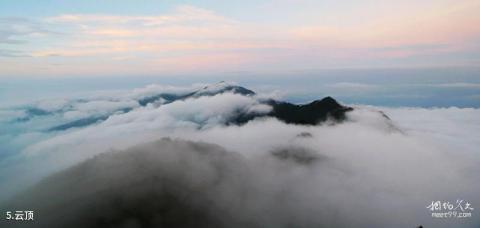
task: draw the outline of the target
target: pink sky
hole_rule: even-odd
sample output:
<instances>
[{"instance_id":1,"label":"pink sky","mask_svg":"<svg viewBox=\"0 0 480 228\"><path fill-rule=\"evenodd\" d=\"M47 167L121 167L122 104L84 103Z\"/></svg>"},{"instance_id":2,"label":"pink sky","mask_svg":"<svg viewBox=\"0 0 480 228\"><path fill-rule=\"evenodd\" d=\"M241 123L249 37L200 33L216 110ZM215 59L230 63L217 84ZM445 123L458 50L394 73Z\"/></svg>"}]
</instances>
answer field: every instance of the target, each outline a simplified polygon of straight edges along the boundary
<instances>
[{"instance_id":1,"label":"pink sky","mask_svg":"<svg viewBox=\"0 0 480 228\"><path fill-rule=\"evenodd\" d=\"M417 3L413 1L398 2L388 1L378 4L366 4L348 8L339 4L327 9L318 6L318 14L312 13L309 3L302 8L303 1L281 1L275 15L266 14L262 20L248 20L248 11L244 12L244 18L235 17L205 7L189 5L177 5L165 12L153 15L147 14L118 15L111 13L60 13L50 16L39 16L17 20L5 16L1 21L7 29L0 34L0 76L43 75L51 76L86 75L129 75L198 74L220 73L232 71L275 72L294 70L332 68L343 68L451 66L478 66L480 62L480 1L465 0L451 1L445 0ZM263 9L274 5L262 4ZM293 10L288 9L289 4L294 4ZM306 15L298 16L303 10Z\"/></svg>"}]
</instances>

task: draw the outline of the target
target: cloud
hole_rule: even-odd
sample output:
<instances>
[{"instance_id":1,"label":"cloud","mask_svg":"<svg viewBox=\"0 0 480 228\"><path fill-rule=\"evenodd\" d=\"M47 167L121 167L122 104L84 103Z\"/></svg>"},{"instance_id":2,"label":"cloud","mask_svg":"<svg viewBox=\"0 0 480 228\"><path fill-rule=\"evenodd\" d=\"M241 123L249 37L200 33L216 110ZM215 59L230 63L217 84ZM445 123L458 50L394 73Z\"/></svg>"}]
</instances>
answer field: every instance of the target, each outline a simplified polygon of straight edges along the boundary
<instances>
[{"instance_id":1,"label":"cloud","mask_svg":"<svg viewBox=\"0 0 480 228\"><path fill-rule=\"evenodd\" d=\"M44 151L56 150L52 156L58 162L80 153L89 154L93 159L51 177L39 185L31 193L19 198L21 205L33 205L41 211L46 199L52 201L51 194L58 194L53 199L67 199L80 195L84 197L82 202L89 202L106 212L92 214L79 200L68 208L75 216L60 220L49 216L43 221L52 221L56 224L90 216L106 218L116 218L122 223L147 221L133 215L129 220L113 206L114 199L120 199L125 208L133 209L141 207L135 203L147 199L141 206L152 210L141 210L140 214L151 215L158 211L158 206L188 214L192 211L202 212L196 216L188 216L189 220L172 218L172 222L199 222L207 220L216 223L242 226L246 223L262 227L267 226L283 227L292 224L308 227L314 226L357 227L414 227L419 225L441 227L457 226L472 227L479 221L474 218L465 221L432 219L426 207L433 200L454 200L459 196L477 205L478 176L472 175L478 171L475 144L479 122L477 109L408 109L400 108L384 110L406 134L402 134L390 130L380 122L380 114L366 110L352 113L351 121L340 125L326 125L310 127L284 124L273 119L257 120L242 126L213 126L203 129L181 128L182 121L175 122L177 127L155 125L156 121L149 122L156 130L147 138L157 138L167 135L172 137L214 143L222 146L178 140L164 140L140 145L120 151L97 155L104 150L92 136L81 142L75 142L72 137L69 145L53 144ZM128 137L130 145L145 140L149 129L132 127L117 129L118 123L112 124L110 135L99 140L107 144L117 146ZM204 103L200 102L171 108L175 110L185 110ZM57 196L65 194L65 185L76 187L64 197ZM173 203L164 206L164 194L170 196ZM138 137L120 136L127 131L133 132ZM308 132L312 137L297 137L301 132ZM106 125L91 127L100 133ZM86 159L76 157L73 165ZM302 163L309 158L314 159L312 163ZM93 220L83 219L81 225ZM176 202L177 197L188 200ZM219 102L221 97L211 97ZM127 117L130 122L140 122ZM454 152L459 149L462 156Z\"/></svg>"},{"instance_id":2,"label":"cloud","mask_svg":"<svg viewBox=\"0 0 480 228\"><path fill-rule=\"evenodd\" d=\"M474 14L480 5L473 1L426 3L411 2L393 3L372 7L367 4L354 3L356 10L347 15L318 14L302 17L296 22L285 23L279 18L294 18L292 8L278 13L283 16L262 22L254 22L200 7L182 5L156 15L76 14L62 14L40 19L6 18L6 31L0 31L0 42L8 42L9 49L19 53L2 51L6 67L1 74L8 75L12 73L30 75L34 72L49 75L59 75L169 74L189 74L230 72L235 71L276 72L317 68L417 66L448 65L472 66L469 53L478 49L477 41L480 33L475 27L478 17ZM13 61L8 59L17 56L33 56L32 60ZM62 67L47 67L53 62L63 63ZM303 11L310 12L304 4L298 4Z\"/></svg>"},{"instance_id":3,"label":"cloud","mask_svg":"<svg viewBox=\"0 0 480 228\"><path fill-rule=\"evenodd\" d=\"M114 134L137 138L142 137L141 132L154 132L158 129L174 130L183 128L192 130L194 129L214 126L220 124L225 123L237 113L266 113L270 111L271 107L260 103L253 98L234 94L227 93L209 97L203 97L174 102L167 105L161 105L157 108L154 104L138 108L123 114L112 115L102 123L95 127L87 128L72 132L72 134L63 134L33 146L26 151L30 154L41 153L44 151L56 151L50 146L57 147L60 145L74 145L80 142L92 140L98 142L111 139L110 135ZM103 110L108 107L102 107ZM132 145L129 141L127 144Z\"/></svg>"},{"instance_id":4,"label":"cloud","mask_svg":"<svg viewBox=\"0 0 480 228\"><path fill-rule=\"evenodd\" d=\"M56 194L64 191L61 184L77 178L76 173L95 173L90 180L98 190L106 188L112 194L124 198L127 206L136 201L130 193L140 191L151 197L151 192L162 188L176 196L172 189L196 190L190 203L198 199L198 204L176 205L182 208L200 208L207 213L204 218L225 222L255 224L262 227L269 225L280 227L290 224L301 224L305 226L414 227L419 225L440 227L457 226L472 227L479 222L475 217L466 221L432 219L426 207L431 201L464 199L476 206L480 200L476 191L479 187L477 148L479 144L480 110L471 108L426 109L420 108L384 108L359 106L348 114L348 121L341 124L326 123L318 126L289 125L272 118L258 119L241 126L226 126L221 123L240 110L250 112L268 112L270 107L259 104L258 97L227 93L166 103L149 104L145 106L132 105L132 110L126 113L111 113L106 121L85 127L52 133L34 130L57 124L65 111L71 109L88 113L114 110L133 100L167 91L183 93L187 88L152 85L121 96L84 99L69 101L42 102L40 107L59 114L44 116L16 125L9 123L2 128L14 133L16 128L24 126L14 137L0 134L8 143L13 137L16 144L4 149L15 152L11 155L3 157L0 175L2 192L0 198L4 199L48 176L70 167L77 167L56 175L39 189L46 189L43 194ZM104 205L107 211L115 210L107 205L110 199L94 194L84 199ZM168 185L162 181L153 186L138 184L138 179L148 180L162 174L161 180L172 180ZM78 186L71 196L87 193L91 188L85 188L86 181L71 183ZM179 141L148 143L168 136ZM32 196L32 201L41 204L42 199L53 198ZM391 120L385 119L378 110L382 110ZM79 204L76 209L86 213ZM14 111L4 115L17 115Z\"/></svg>"},{"instance_id":5,"label":"cloud","mask_svg":"<svg viewBox=\"0 0 480 228\"><path fill-rule=\"evenodd\" d=\"M435 84L431 84L428 86L443 88L450 88L467 89L476 89L480 88L480 83L472 83L462 82L458 82L456 83L449 83Z\"/></svg>"},{"instance_id":6,"label":"cloud","mask_svg":"<svg viewBox=\"0 0 480 228\"><path fill-rule=\"evenodd\" d=\"M21 51L5 49L0 49L0 57L31 57L28 54Z\"/></svg>"},{"instance_id":7,"label":"cloud","mask_svg":"<svg viewBox=\"0 0 480 228\"><path fill-rule=\"evenodd\" d=\"M70 40L65 48L41 50L35 52L34 56L43 56L47 53L55 53L62 56L79 56L131 52L150 53L155 52L210 49L227 45L229 44L222 39L230 39L234 36L239 34L237 22L205 9L185 5L176 7L174 11L156 16L126 16L104 15L62 15L45 19L50 23L70 26L74 27L73 33L83 38ZM75 50L71 47L82 47L82 50ZM235 48L234 44L229 48Z\"/></svg>"},{"instance_id":8,"label":"cloud","mask_svg":"<svg viewBox=\"0 0 480 228\"><path fill-rule=\"evenodd\" d=\"M63 114L66 119L76 119L83 118L89 116L93 114L100 115L106 115L114 112L119 110L128 109L134 108L139 106L138 102L133 100L128 101L93 101L84 103L80 103L76 104L73 111L68 111Z\"/></svg>"},{"instance_id":9,"label":"cloud","mask_svg":"<svg viewBox=\"0 0 480 228\"><path fill-rule=\"evenodd\" d=\"M2 29L0 31L0 44L23 44L27 42L27 40L33 37L38 36L44 35L48 34L52 32L47 29L45 29L43 25L35 21L29 19L23 18L2 17L0 20L0 25Z\"/></svg>"},{"instance_id":10,"label":"cloud","mask_svg":"<svg viewBox=\"0 0 480 228\"><path fill-rule=\"evenodd\" d=\"M394 48L416 47L414 51L421 51L426 47L429 49L447 44L452 44L453 40L465 39L470 39L474 37L478 37L480 31L475 26L475 21L478 21L478 16L474 13L480 6L479 2L473 1L450 1L420 4L407 1L403 2L392 2L388 4L376 7L368 7L367 5L359 3L359 9L346 16L341 18L342 23L333 26L325 23L317 23L317 25L307 25L293 29L292 33L307 40L312 41L320 45L323 40L328 45L334 43L343 47L350 47L353 43L358 48L380 48L385 47ZM359 17L363 17L363 20L358 21Z\"/></svg>"},{"instance_id":11,"label":"cloud","mask_svg":"<svg viewBox=\"0 0 480 228\"><path fill-rule=\"evenodd\" d=\"M48 18L47 21L54 22L87 24L85 23L104 24L114 24L112 25L125 24L147 26L157 26L170 25L173 23L177 23L181 24L187 22L203 23L210 22L234 22L216 14L213 11L188 5L181 5L176 7L173 13L159 16L116 16L112 15L78 14L66 14L54 17Z\"/></svg>"}]
</instances>

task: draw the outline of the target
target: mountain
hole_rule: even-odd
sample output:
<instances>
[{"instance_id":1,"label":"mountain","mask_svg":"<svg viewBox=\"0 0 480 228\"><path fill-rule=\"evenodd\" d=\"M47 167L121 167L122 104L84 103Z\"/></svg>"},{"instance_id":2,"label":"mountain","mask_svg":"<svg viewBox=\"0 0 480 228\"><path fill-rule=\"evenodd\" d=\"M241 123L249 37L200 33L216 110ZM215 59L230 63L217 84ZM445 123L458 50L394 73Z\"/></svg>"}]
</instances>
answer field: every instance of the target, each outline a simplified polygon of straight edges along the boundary
<instances>
[{"instance_id":1,"label":"mountain","mask_svg":"<svg viewBox=\"0 0 480 228\"><path fill-rule=\"evenodd\" d=\"M230 92L235 94L239 94L247 96L255 95L255 92L240 86L230 84L224 81L214 84L208 85L197 91L191 95L196 97L203 96L211 96L227 92Z\"/></svg>"},{"instance_id":2,"label":"mountain","mask_svg":"<svg viewBox=\"0 0 480 228\"><path fill-rule=\"evenodd\" d=\"M164 104L173 102L178 100L182 100L190 98L196 98L204 96L213 96L219 94L225 93L226 92L230 92L235 94L239 94L248 96L255 95L255 92L240 86L230 84L222 80L221 82L205 86L201 89L183 94L163 93L155 95L142 98L138 101L140 105L145 106L150 103L153 103L161 99L164 99Z\"/></svg>"},{"instance_id":3,"label":"mountain","mask_svg":"<svg viewBox=\"0 0 480 228\"><path fill-rule=\"evenodd\" d=\"M334 121L340 122L346 119L345 113L353 110L353 108L341 105L334 99L330 97L327 97L320 100L317 100L307 104L298 105L287 102L273 100L273 99L265 101L264 103L272 107L272 111L265 114L240 114L230 120L227 124L242 124L259 117L273 117L288 124L315 125L327 120L329 118Z\"/></svg>"},{"instance_id":4,"label":"mountain","mask_svg":"<svg viewBox=\"0 0 480 228\"><path fill-rule=\"evenodd\" d=\"M175 92L166 92L135 98L133 102L138 102L138 106L146 106L150 104L161 105L167 105L174 102L189 99L195 99L207 96L213 96L225 93L231 93L250 97L257 100L261 104L267 105L272 108L270 112L266 113L259 113L244 111L241 110L233 116L226 120L224 124L231 125L240 125L257 118L272 117L289 124L311 125L315 125L328 119L339 122L346 119L345 113L354 109L353 108L341 105L336 100L331 97L327 97L307 104L293 104L288 102L271 99L262 99L255 96L255 92L244 87L222 81L218 83L208 85L192 91ZM123 107L121 108L112 110L106 113L97 114L59 124L46 130L49 131L60 131L67 130L71 128L79 128L102 122L115 113L128 113L135 108ZM51 114L42 112L40 109L28 109L33 111L26 114L44 115Z\"/></svg>"},{"instance_id":5,"label":"mountain","mask_svg":"<svg viewBox=\"0 0 480 228\"><path fill-rule=\"evenodd\" d=\"M296 186L273 188L271 175L264 168L271 170L286 169L287 173L290 168L285 166L286 162L293 167L308 167L313 168L312 164L329 161L327 157L304 147L279 147L266 154L262 163L268 161L269 166L259 169L257 159L248 159L240 153L230 151L218 145L201 142L196 142L165 138L157 141L137 145L123 151L112 151L99 154L67 169L58 172L49 176L25 191L19 192L17 196L0 206L0 210L5 211L15 208L32 208L39 219L22 227L76 228L133 227L206 227L210 228L221 227L241 228L248 227L291 227L292 221L311 222L300 220L286 220L277 224L277 216L259 219L254 208L266 208L270 214L281 215L291 213L301 207L294 207L297 203L296 198L291 195ZM300 227L324 227L319 224L296 224ZM275 176L274 183L286 183L286 179ZM12 224L16 221L2 220L8 227L17 227ZM272 191L258 191L271 188Z\"/></svg>"},{"instance_id":6,"label":"mountain","mask_svg":"<svg viewBox=\"0 0 480 228\"><path fill-rule=\"evenodd\" d=\"M270 101L270 104L273 108L272 112L269 115L290 124L295 124L314 125L320 123L318 122L326 121L329 117L335 120L340 121L346 120L345 113L353 110L353 108L341 105L334 99L330 97L327 97L320 100L317 100L307 104L301 105L297 105L286 102Z\"/></svg>"},{"instance_id":7,"label":"mountain","mask_svg":"<svg viewBox=\"0 0 480 228\"><path fill-rule=\"evenodd\" d=\"M332 120L341 121L345 120L345 113L354 109L353 108L340 105L336 100L331 97L327 97L320 100L317 100L307 104L298 105L287 102L279 101L272 99L260 102L272 106L272 112L265 114L239 113L228 121L227 124L242 124L259 117L274 117L284 122L291 124L314 125L331 118ZM139 104L143 106L162 98L167 103L190 98L196 98L204 96L212 96L228 92L248 96L254 96L256 93L246 88L222 81L218 83L208 85L196 91L181 95L165 94L161 94L139 100Z\"/></svg>"}]
</instances>

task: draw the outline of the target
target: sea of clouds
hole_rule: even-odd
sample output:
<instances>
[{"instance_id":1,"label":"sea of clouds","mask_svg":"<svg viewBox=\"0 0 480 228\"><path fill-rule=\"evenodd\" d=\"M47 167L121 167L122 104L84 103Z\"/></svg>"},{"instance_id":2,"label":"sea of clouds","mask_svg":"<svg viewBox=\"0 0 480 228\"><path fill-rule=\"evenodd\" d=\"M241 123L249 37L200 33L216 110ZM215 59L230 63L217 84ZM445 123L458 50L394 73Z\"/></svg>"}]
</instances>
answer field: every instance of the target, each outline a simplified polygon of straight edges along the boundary
<instances>
[{"instance_id":1,"label":"sea of clouds","mask_svg":"<svg viewBox=\"0 0 480 228\"><path fill-rule=\"evenodd\" d=\"M22 106L0 109L0 190L0 203L8 201L46 177L95 158L100 154L128 154L155 158L147 166L163 166L174 178L178 173L193 172L196 178L184 178L182 183L189 186L202 177L210 184L212 163L193 159L186 150L190 148L193 152L219 150L233 157L217 161L228 168L230 161L234 167L227 175L224 185L207 186L199 191L198 198L213 200L224 213L217 213L221 224L241 227L248 224L254 227L286 227L293 224L303 227L415 227L421 225L425 227L477 227L480 222L476 209L480 204L480 155L480 110L472 108L393 108L356 105L354 111L347 113L347 121L339 124L329 121L316 126L290 125L273 118L256 119L243 125L225 125L226 121L239 112L267 113L272 108L259 101L270 95L245 96L240 94L224 93L176 101L168 104L161 100L144 106L139 105L137 100L163 92L182 94L200 86L176 87L153 85L125 93L107 94L75 99L45 100ZM434 219L426 207L433 201L454 201L458 199L469 201L475 209L472 218L456 219ZM131 162L121 163L125 157L108 155L107 159L118 161L120 165L113 166L123 175L130 172L122 181L133 181L139 177L132 172ZM101 117L94 123L86 126L50 131L52 127L78 120ZM110 175L111 169L95 167L94 176ZM192 146L188 143L200 143L203 147ZM168 143L159 139L169 137ZM390 117L386 119L378 110ZM180 154L172 160L172 154Z\"/></svg>"}]
</instances>

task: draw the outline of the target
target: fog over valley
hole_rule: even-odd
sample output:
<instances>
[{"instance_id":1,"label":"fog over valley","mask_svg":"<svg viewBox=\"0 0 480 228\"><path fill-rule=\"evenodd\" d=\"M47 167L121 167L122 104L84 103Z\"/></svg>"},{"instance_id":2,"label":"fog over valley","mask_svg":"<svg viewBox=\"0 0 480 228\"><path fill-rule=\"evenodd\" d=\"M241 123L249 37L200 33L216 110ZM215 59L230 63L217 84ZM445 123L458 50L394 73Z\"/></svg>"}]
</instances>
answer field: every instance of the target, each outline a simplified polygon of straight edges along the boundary
<instances>
[{"instance_id":1,"label":"fog over valley","mask_svg":"<svg viewBox=\"0 0 480 228\"><path fill-rule=\"evenodd\" d=\"M480 139L480 110L475 108L440 108L386 107L343 103L334 97L323 97L303 103L287 103L281 93L257 91L235 83L221 82L212 84L195 84L188 86L151 85L133 90L110 93L93 93L89 96L70 98L42 99L21 105L7 106L0 110L0 209L29 208L38 215L37 226L52 227L257 227L407 227L476 227L480 222L478 215L468 219L433 219L427 206L434 201L466 200L476 209L480 203L479 151ZM33 224L2 221L3 224L28 227Z\"/></svg>"}]
</instances>

